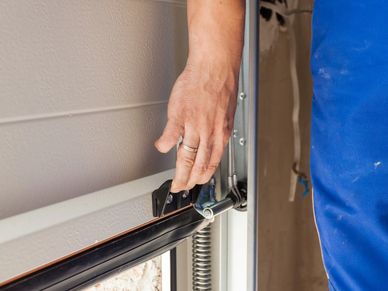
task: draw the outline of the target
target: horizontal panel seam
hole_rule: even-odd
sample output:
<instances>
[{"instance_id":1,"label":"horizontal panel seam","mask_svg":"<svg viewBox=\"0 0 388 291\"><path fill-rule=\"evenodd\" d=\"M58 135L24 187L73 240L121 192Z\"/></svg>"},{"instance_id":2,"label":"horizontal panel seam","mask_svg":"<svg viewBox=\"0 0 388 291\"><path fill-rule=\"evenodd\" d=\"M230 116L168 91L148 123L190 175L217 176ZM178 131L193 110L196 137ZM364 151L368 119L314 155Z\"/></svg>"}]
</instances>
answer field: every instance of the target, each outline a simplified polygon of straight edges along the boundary
<instances>
[{"instance_id":1,"label":"horizontal panel seam","mask_svg":"<svg viewBox=\"0 0 388 291\"><path fill-rule=\"evenodd\" d=\"M112 106L103 107L77 110L58 112L31 115L11 117L5 118L0 118L0 126L3 125L17 123L36 121L48 119L65 118L70 118L74 116L96 114L105 112L120 111L131 109L141 108L142 107L158 105L165 104L169 101L163 100L161 101L153 101L141 103Z\"/></svg>"},{"instance_id":2,"label":"horizontal panel seam","mask_svg":"<svg viewBox=\"0 0 388 291\"><path fill-rule=\"evenodd\" d=\"M147 0L150 2L161 2L172 5L180 7L186 7L186 2L181 1L177 0Z\"/></svg>"}]
</instances>

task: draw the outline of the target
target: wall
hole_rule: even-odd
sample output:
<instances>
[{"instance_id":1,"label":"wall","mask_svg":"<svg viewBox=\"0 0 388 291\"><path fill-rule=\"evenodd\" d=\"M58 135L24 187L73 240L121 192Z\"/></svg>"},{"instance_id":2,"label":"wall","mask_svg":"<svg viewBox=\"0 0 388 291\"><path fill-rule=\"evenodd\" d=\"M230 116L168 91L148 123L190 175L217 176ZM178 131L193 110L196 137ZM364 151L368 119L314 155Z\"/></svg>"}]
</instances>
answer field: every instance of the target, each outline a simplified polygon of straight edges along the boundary
<instances>
[{"instance_id":1,"label":"wall","mask_svg":"<svg viewBox=\"0 0 388 291\"><path fill-rule=\"evenodd\" d=\"M68 1L53 0L5 0L0 2L0 209L0 219L158 172L173 167L173 154L161 155L153 148L153 142L161 132L166 119L166 106L170 90L175 79L184 66L186 54L186 10L184 1L119 0L113 1L72 0Z\"/></svg>"},{"instance_id":2,"label":"wall","mask_svg":"<svg viewBox=\"0 0 388 291\"><path fill-rule=\"evenodd\" d=\"M292 94L289 64L289 44L286 32L278 32L275 37L262 38L261 41L272 40L272 45L265 44L260 64L260 115L259 144L260 171L259 176L260 206L259 215L260 223L259 244L260 268L259 272L260 284L260 290L271 291L320 291L327 290L326 277L322 266L320 250L312 212L311 192L305 199L301 194L303 190L300 187L295 202L288 202L290 175L290 171L293 161L293 138L291 118L292 106ZM301 89L301 111L300 115L303 159L302 166L302 171L309 172L310 122L312 90L309 61L311 25L311 15L303 14L295 17L294 25L297 37L297 64ZM312 7L312 0L299 1L299 7ZM262 25L261 30L269 27Z\"/></svg>"}]
</instances>

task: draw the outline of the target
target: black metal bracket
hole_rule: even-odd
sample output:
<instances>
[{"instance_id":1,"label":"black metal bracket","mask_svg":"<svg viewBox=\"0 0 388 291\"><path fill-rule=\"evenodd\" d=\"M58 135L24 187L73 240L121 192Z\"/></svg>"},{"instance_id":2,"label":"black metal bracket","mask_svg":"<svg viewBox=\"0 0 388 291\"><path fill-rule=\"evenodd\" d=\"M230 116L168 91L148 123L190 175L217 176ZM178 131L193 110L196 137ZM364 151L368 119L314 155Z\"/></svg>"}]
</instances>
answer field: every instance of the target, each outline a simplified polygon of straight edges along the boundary
<instances>
[{"instance_id":1,"label":"black metal bracket","mask_svg":"<svg viewBox=\"0 0 388 291\"><path fill-rule=\"evenodd\" d=\"M246 211L247 207L247 182L244 178L244 180L238 180L236 186L232 186L231 192L227 195L234 197L235 201L235 209L241 211Z\"/></svg>"},{"instance_id":2,"label":"black metal bracket","mask_svg":"<svg viewBox=\"0 0 388 291\"><path fill-rule=\"evenodd\" d=\"M172 180L168 180L162 184L159 188L152 193L152 200L153 216L156 217L164 217L163 216L190 205L193 204L196 211L200 213L205 219L211 219L216 215L233 208L240 211L246 210L247 192L247 185L246 181L238 181L230 190L230 191L223 200L217 201L215 197L215 181L213 178L209 183L202 185L197 185L192 189L188 191L183 191L176 193L170 192Z\"/></svg>"},{"instance_id":3,"label":"black metal bracket","mask_svg":"<svg viewBox=\"0 0 388 291\"><path fill-rule=\"evenodd\" d=\"M195 203L197 199L202 186L201 185L197 185L192 189L188 191L183 191L176 193L170 192L172 180L166 180L157 190L153 191L152 195L152 199L153 217L161 217L165 215Z\"/></svg>"}]
</instances>

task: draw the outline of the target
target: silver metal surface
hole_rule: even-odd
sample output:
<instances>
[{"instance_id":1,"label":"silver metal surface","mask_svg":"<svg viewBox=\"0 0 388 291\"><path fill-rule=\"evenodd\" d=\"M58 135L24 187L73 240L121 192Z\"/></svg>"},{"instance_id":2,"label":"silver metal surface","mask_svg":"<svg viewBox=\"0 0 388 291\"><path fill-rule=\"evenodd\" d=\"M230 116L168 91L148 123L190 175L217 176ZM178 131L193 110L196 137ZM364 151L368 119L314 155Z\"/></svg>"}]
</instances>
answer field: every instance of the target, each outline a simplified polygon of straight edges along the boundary
<instances>
[{"instance_id":1,"label":"silver metal surface","mask_svg":"<svg viewBox=\"0 0 388 291\"><path fill-rule=\"evenodd\" d=\"M234 175L236 174L235 167L235 158L234 141L232 137L229 139L228 150L228 179ZM233 185L231 184L227 185L230 187ZM228 182L229 184L229 181Z\"/></svg>"},{"instance_id":2,"label":"silver metal surface","mask_svg":"<svg viewBox=\"0 0 388 291\"><path fill-rule=\"evenodd\" d=\"M258 141L258 108L259 80L258 76L259 70L259 16L258 0L251 0L247 2L247 17L246 28L248 31L248 43L245 61L248 61L248 94L247 98L249 103L248 112L248 189L248 239L247 243L248 259L247 268L248 274L247 291L259 291L259 278L258 273L259 259L258 230L259 221L258 220L259 203L258 190L258 175L257 171L258 163L258 153L257 149Z\"/></svg>"},{"instance_id":3,"label":"silver metal surface","mask_svg":"<svg viewBox=\"0 0 388 291\"><path fill-rule=\"evenodd\" d=\"M203 215L205 218L210 220L211 219L214 217L214 213L211 208L205 208L203 211Z\"/></svg>"},{"instance_id":4,"label":"silver metal surface","mask_svg":"<svg viewBox=\"0 0 388 291\"><path fill-rule=\"evenodd\" d=\"M234 204L233 200L232 199L228 197L208 207L203 210L203 216L207 219L211 219L215 216L219 215L233 208Z\"/></svg>"},{"instance_id":5,"label":"silver metal surface","mask_svg":"<svg viewBox=\"0 0 388 291\"><path fill-rule=\"evenodd\" d=\"M173 200L173 197L170 193L167 197L166 202L166 204L170 204Z\"/></svg>"},{"instance_id":6,"label":"silver metal surface","mask_svg":"<svg viewBox=\"0 0 388 291\"><path fill-rule=\"evenodd\" d=\"M241 92L239 96L240 98L240 100L244 100L246 97L246 96L245 92Z\"/></svg>"},{"instance_id":7,"label":"silver metal surface","mask_svg":"<svg viewBox=\"0 0 388 291\"><path fill-rule=\"evenodd\" d=\"M246 139L244 138L240 138L239 143L242 147L243 146L246 144Z\"/></svg>"},{"instance_id":8,"label":"silver metal surface","mask_svg":"<svg viewBox=\"0 0 388 291\"><path fill-rule=\"evenodd\" d=\"M240 201L236 199L234 202L231 197L227 197L223 196L217 200L217 194L215 190L216 184L214 176L208 185L204 185L201 190L197 203L194 204L194 209L205 218L209 220L213 219L214 217L231 209L236 205L235 201Z\"/></svg>"}]
</instances>

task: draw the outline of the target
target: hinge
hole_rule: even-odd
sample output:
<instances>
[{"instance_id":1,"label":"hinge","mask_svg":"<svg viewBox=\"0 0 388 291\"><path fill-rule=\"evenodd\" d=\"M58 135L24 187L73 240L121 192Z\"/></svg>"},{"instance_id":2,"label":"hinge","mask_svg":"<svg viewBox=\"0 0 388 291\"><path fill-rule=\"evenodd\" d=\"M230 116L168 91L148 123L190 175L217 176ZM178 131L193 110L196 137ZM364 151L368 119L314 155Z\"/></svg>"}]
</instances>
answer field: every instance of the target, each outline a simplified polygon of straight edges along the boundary
<instances>
[{"instance_id":1,"label":"hinge","mask_svg":"<svg viewBox=\"0 0 388 291\"><path fill-rule=\"evenodd\" d=\"M215 180L213 177L208 184L203 185L199 195L197 201L194 205L195 210L207 219L212 219L213 217L225 212L231 209L235 209L240 210L244 208L246 204L247 194L247 183L243 181L238 182L235 187L232 187L226 197L218 201L216 200L215 189Z\"/></svg>"},{"instance_id":2,"label":"hinge","mask_svg":"<svg viewBox=\"0 0 388 291\"><path fill-rule=\"evenodd\" d=\"M213 177L209 183L202 185L197 185L192 189L188 191L183 191L176 193L170 192L172 179L165 182L156 190L152 194L153 217L161 217L192 204L197 212L207 219L211 219L216 216L232 208L238 209L242 207L246 204L246 183L242 182L238 182L236 186L231 189L224 199L217 201L215 193L215 180Z\"/></svg>"}]
</instances>

